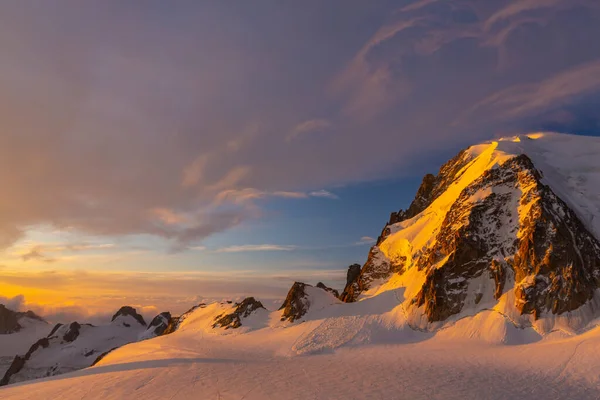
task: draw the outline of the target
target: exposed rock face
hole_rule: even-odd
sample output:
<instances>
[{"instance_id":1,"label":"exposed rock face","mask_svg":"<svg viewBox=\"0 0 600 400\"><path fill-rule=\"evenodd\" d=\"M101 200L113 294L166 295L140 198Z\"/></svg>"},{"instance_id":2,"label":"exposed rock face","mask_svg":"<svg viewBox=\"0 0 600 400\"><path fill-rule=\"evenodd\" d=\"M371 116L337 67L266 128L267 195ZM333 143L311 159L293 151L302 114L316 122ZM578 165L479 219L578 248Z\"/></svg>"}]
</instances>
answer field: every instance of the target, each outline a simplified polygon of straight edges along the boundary
<instances>
[{"instance_id":1,"label":"exposed rock face","mask_svg":"<svg viewBox=\"0 0 600 400\"><path fill-rule=\"evenodd\" d=\"M174 332L174 327L177 323L178 319L171 316L170 312L163 312L154 317L153 319L149 324L145 333L143 334L144 338L149 338L159 336L170 333Z\"/></svg>"},{"instance_id":2,"label":"exposed rock face","mask_svg":"<svg viewBox=\"0 0 600 400\"><path fill-rule=\"evenodd\" d=\"M391 213L390 219L387 225L390 225L412 218L426 209L438 196L444 192L453 181L459 177L458 172L471 160L465 149L443 165L440 169L437 176L430 174L425 175L414 199L407 210L401 210Z\"/></svg>"},{"instance_id":3,"label":"exposed rock face","mask_svg":"<svg viewBox=\"0 0 600 400\"><path fill-rule=\"evenodd\" d=\"M69 342L73 342L78 337L80 332L81 326L80 324L76 322L72 322L69 326L68 330L64 333L63 337L63 341L69 343Z\"/></svg>"},{"instance_id":4,"label":"exposed rock face","mask_svg":"<svg viewBox=\"0 0 600 400\"><path fill-rule=\"evenodd\" d=\"M324 290L332 294L337 298L339 298L339 294L338 290L331 288L327 286L321 282L318 282L316 286L316 287ZM360 266L359 267L360 269Z\"/></svg>"},{"instance_id":5,"label":"exposed rock face","mask_svg":"<svg viewBox=\"0 0 600 400\"><path fill-rule=\"evenodd\" d=\"M51 337L55 334L57 330L63 326L63 324L59 323L57 323L47 336L50 337Z\"/></svg>"},{"instance_id":6,"label":"exposed rock face","mask_svg":"<svg viewBox=\"0 0 600 400\"><path fill-rule=\"evenodd\" d=\"M434 198L434 189L437 183L437 177L431 174L426 174L413 201L407 210L401 210L397 212L392 212L390 216L389 225L414 217L430 205Z\"/></svg>"},{"instance_id":7,"label":"exposed rock face","mask_svg":"<svg viewBox=\"0 0 600 400\"><path fill-rule=\"evenodd\" d=\"M0 304L0 334L9 334L17 332L21 330L23 326L18 322L23 318L27 318L43 322L47 322L32 311L20 312L16 312L7 308L2 304Z\"/></svg>"},{"instance_id":8,"label":"exposed rock face","mask_svg":"<svg viewBox=\"0 0 600 400\"><path fill-rule=\"evenodd\" d=\"M113 348L108 350L99 355L93 362L91 365L91 366L95 366L97 364L111 352L117 349L119 347L115 347Z\"/></svg>"},{"instance_id":9,"label":"exposed rock face","mask_svg":"<svg viewBox=\"0 0 600 400\"><path fill-rule=\"evenodd\" d=\"M361 268L360 264L353 264L348 267L346 285L348 285L356 281L356 280L360 274Z\"/></svg>"},{"instance_id":10,"label":"exposed rock face","mask_svg":"<svg viewBox=\"0 0 600 400\"><path fill-rule=\"evenodd\" d=\"M123 306L114 314L111 320L113 323L119 316L123 317L130 316L134 318L140 325L146 326L146 323L143 317L139 314L137 312L135 308L128 306Z\"/></svg>"},{"instance_id":11,"label":"exposed rock face","mask_svg":"<svg viewBox=\"0 0 600 400\"><path fill-rule=\"evenodd\" d=\"M281 322L286 320L293 322L299 319L306 314L310 306L305 289L308 286L312 286L299 282L295 282L289 291L285 300L279 310L283 310L281 318Z\"/></svg>"},{"instance_id":12,"label":"exposed rock face","mask_svg":"<svg viewBox=\"0 0 600 400\"><path fill-rule=\"evenodd\" d=\"M350 280L350 269L348 273L348 281L340 299L345 302L355 302L359 295L370 288L374 282L386 279L393 273L403 274L407 263L406 257L401 256L389 260L381 251L379 246L390 234L392 225L413 218L429 207L437 197L441 195L446 189L462 175L461 170L472 160L472 156L464 149L442 166L436 176L429 174L425 175L414 199L407 210L400 210L391 214L390 219L383 229L381 234L378 238L376 245L371 248L366 262L358 275L353 275L357 272L355 267L352 275L354 279Z\"/></svg>"},{"instance_id":13,"label":"exposed rock face","mask_svg":"<svg viewBox=\"0 0 600 400\"><path fill-rule=\"evenodd\" d=\"M358 284L358 280L361 272L361 268L360 264L353 264L348 267L346 284L342 293L339 297L341 301L348 302L352 302L356 300L356 297L360 291Z\"/></svg>"},{"instance_id":14,"label":"exposed rock face","mask_svg":"<svg viewBox=\"0 0 600 400\"><path fill-rule=\"evenodd\" d=\"M250 316L251 314L260 309L265 309L261 302L256 300L254 297L249 297L244 299L241 303L236 304L236 308L230 313L220 315L215 318L215 322L212 327L215 328L236 329L242 326L242 320Z\"/></svg>"},{"instance_id":15,"label":"exposed rock face","mask_svg":"<svg viewBox=\"0 0 600 400\"><path fill-rule=\"evenodd\" d=\"M5 307L4 305L0 304L0 334L8 334L12 333L17 332L21 329L21 325L18 322L17 313Z\"/></svg>"},{"instance_id":16,"label":"exposed rock face","mask_svg":"<svg viewBox=\"0 0 600 400\"><path fill-rule=\"evenodd\" d=\"M15 356L14 360L0 382L0 386L8 385L11 377L21 371L25 365L26 361L30 359L33 353L41 347L46 349L50 344L48 338L42 338L32 345L28 352L23 356Z\"/></svg>"},{"instance_id":17,"label":"exposed rock face","mask_svg":"<svg viewBox=\"0 0 600 400\"><path fill-rule=\"evenodd\" d=\"M600 285L600 244L587 230L572 210L547 187L540 182L541 176L527 156L523 155L512 158L498 168L489 170L461 193L460 197L448 213L434 244L418 259L418 268L427 270L426 281L416 299L416 306L424 306L429 321L441 321L462 310L469 280L485 273L495 280L495 295L497 299L503 291L508 268L512 270L515 283L515 305L522 314L532 314L537 317L542 311L558 314L576 309L592 298L594 292ZM496 190L474 205L467 200L477 192L491 187ZM519 216L514 204L527 211ZM498 190L503 187L508 188L520 187L518 191Z\"/></svg>"},{"instance_id":18,"label":"exposed rock face","mask_svg":"<svg viewBox=\"0 0 600 400\"><path fill-rule=\"evenodd\" d=\"M420 310L429 322L443 321L461 312L466 303L476 307L480 302L498 300L508 288L514 291L514 308L523 315L530 314L536 319L543 313L560 314L577 309L590 300L600 285L600 242L587 229L575 213L547 186L542 183L542 175L526 155L517 155L483 172L463 189L448 210L426 210L441 194L463 176L473 158L468 152L463 151L440 169L438 176L427 175L410 207L405 211L393 213L376 246L371 249L368 259L355 280L349 281L341 297L342 302L356 301L358 295L395 273L402 275L409 268L416 268L424 277L423 283L408 307L414 311ZM387 257L381 250L387 237L405 227L401 222L427 212L444 213L440 228L433 231L432 239L421 249L409 249L412 254ZM491 294L486 295L480 284L469 286L475 281L492 283Z\"/></svg>"},{"instance_id":19,"label":"exposed rock face","mask_svg":"<svg viewBox=\"0 0 600 400\"><path fill-rule=\"evenodd\" d=\"M17 373L22 369L25 364L26 360L25 358L17 355L13 360L7 371L5 373L3 377L0 381L0 386L4 386L9 384L11 376Z\"/></svg>"},{"instance_id":20,"label":"exposed rock face","mask_svg":"<svg viewBox=\"0 0 600 400\"><path fill-rule=\"evenodd\" d=\"M370 250L367 261L361 270L359 275L355 277L354 281L350 282L346 287L340 299L345 302L353 302L357 300L359 294L364 291L368 290L373 282L382 279L388 278L392 272L399 272L399 268L393 269L390 263L377 246L373 246Z\"/></svg>"}]
</instances>

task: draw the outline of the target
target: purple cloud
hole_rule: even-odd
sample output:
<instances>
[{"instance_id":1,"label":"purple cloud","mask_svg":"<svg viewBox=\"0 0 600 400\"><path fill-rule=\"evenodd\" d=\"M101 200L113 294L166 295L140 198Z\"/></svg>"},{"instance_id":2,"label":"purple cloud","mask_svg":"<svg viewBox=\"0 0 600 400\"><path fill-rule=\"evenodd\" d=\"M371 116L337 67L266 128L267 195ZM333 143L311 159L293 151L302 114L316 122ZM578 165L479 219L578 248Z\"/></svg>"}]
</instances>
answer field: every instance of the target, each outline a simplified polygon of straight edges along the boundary
<instances>
[{"instance_id":1,"label":"purple cloud","mask_svg":"<svg viewBox=\"0 0 600 400\"><path fill-rule=\"evenodd\" d=\"M600 95L598 67L600 60L600 8L595 0L444 1L421 0L394 5L372 2L303 2L302 7L282 4L272 7L260 5L191 4L174 9L107 1L98 6L76 2L61 4L0 3L0 43L4 51L0 71L0 178L4 188L0 203L0 248L9 246L33 225L46 224L100 236L151 234L183 247L261 216L262 201L269 198L309 198L323 188L410 173L404 167L417 162L440 163L426 158L444 149L487 138L500 131L525 129L533 117L555 119L557 115L581 116L574 104L584 98Z\"/></svg>"}]
</instances>

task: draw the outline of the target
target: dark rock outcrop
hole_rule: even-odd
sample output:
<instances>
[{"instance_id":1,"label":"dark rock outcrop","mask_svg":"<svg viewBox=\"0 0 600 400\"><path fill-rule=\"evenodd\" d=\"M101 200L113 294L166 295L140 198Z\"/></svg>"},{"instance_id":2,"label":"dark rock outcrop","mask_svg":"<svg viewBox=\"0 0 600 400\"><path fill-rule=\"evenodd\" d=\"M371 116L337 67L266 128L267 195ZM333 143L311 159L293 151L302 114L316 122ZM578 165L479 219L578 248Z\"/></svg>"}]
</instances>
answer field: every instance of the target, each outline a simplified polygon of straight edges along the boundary
<instances>
[{"instance_id":1,"label":"dark rock outcrop","mask_svg":"<svg viewBox=\"0 0 600 400\"><path fill-rule=\"evenodd\" d=\"M161 336L170 333L174 332L174 327L177 323L178 319L171 316L170 312L162 312L155 317L149 324L146 331L149 337Z\"/></svg>"},{"instance_id":2,"label":"dark rock outcrop","mask_svg":"<svg viewBox=\"0 0 600 400\"><path fill-rule=\"evenodd\" d=\"M42 338L32 345L28 351L24 356L16 356L0 382L0 386L8 385L12 376L22 370L25 365L26 361L30 359L33 353L41 347L46 349L49 345L49 338Z\"/></svg>"},{"instance_id":3,"label":"dark rock outcrop","mask_svg":"<svg viewBox=\"0 0 600 400\"><path fill-rule=\"evenodd\" d=\"M37 315L32 311L21 312L17 312L9 309L4 305L0 303L0 334L9 334L17 332L23 328L19 322L22 318L27 318L37 320L42 322L46 322L44 319Z\"/></svg>"},{"instance_id":4,"label":"dark rock outcrop","mask_svg":"<svg viewBox=\"0 0 600 400\"><path fill-rule=\"evenodd\" d=\"M595 291L600 285L600 243L585 227L572 210L545 185L541 183L541 176L527 155L520 155L509 160L497 168L486 171L481 177L463 191L448 213L434 245L418 260L418 267L427 271L426 281L416 299L416 306L423 306L429 321L441 321L461 311L466 295L469 280L486 273L496 282L495 297L500 297L505 283L507 269L512 270L515 283L515 307L523 314L532 314L536 319L543 311L558 314L574 310L592 298ZM509 188L520 187L522 191L508 191L492 193L472 207L467 200L476 192L486 188L497 188L503 186ZM519 216L513 216L509 204L518 204L527 211L520 221L513 221ZM514 239L506 242L507 230Z\"/></svg>"},{"instance_id":5,"label":"dark rock outcrop","mask_svg":"<svg viewBox=\"0 0 600 400\"><path fill-rule=\"evenodd\" d=\"M491 280L494 287L486 301L498 300L507 287L514 287L515 307L518 312L537 318L544 313L560 314L575 310L591 300L600 285L600 242L586 228L574 211L547 186L542 183L542 175L526 155L517 155L484 172L464 189L445 214L444 219L431 244L412 254L411 267L425 272L425 281L409 307L422 310L429 322L443 321L463 310L466 300L477 306L484 298L484 292L468 293L470 281L482 277ZM391 225L414 217L423 211L451 185L461 177L472 157L463 151L443 166L437 176L426 175L412 204L407 210L393 213L376 246L371 249L368 259L357 278L348 282L340 298L346 302L356 301L358 295L371 287L374 281L387 278L394 273L402 274L406 268L407 259L399 255L389 259L380 252L379 246L391 232Z\"/></svg>"},{"instance_id":6,"label":"dark rock outcrop","mask_svg":"<svg viewBox=\"0 0 600 400\"><path fill-rule=\"evenodd\" d=\"M119 347L116 347L104 352L97 357L91 365L91 366L95 366L97 364L111 352L117 349Z\"/></svg>"},{"instance_id":7,"label":"dark rock outcrop","mask_svg":"<svg viewBox=\"0 0 600 400\"><path fill-rule=\"evenodd\" d=\"M146 326L146 323L144 319L141 315L137 313L136 309L130 306L123 306L114 314L111 320L112 321L114 321L117 317L122 316L130 316L134 318L140 325Z\"/></svg>"},{"instance_id":8,"label":"dark rock outcrop","mask_svg":"<svg viewBox=\"0 0 600 400\"><path fill-rule=\"evenodd\" d=\"M361 293L369 289L374 281L387 278L393 273L402 273L405 267L406 259L400 258L393 260L389 260L379 251L379 246L389 235L391 231L391 225L410 219L422 212L454 182L461 177L460 170L473 159L464 149L463 150L442 166L436 176L429 174L425 175L414 199L408 209L392 212L389 220L384 227L375 245L370 250L368 258L362 269L351 266L353 279L351 279L351 270L348 271L348 281L339 299L345 302L355 302ZM359 271L358 275L354 274Z\"/></svg>"},{"instance_id":9,"label":"dark rock outcrop","mask_svg":"<svg viewBox=\"0 0 600 400\"><path fill-rule=\"evenodd\" d=\"M413 217L417 215L429 206L435 198L434 194L434 189L437 183L437 178L432 174L427 174L423 179L421 184L413 201L407 210L401 210L397 212L392 212L390 216L389 225L394 224Z\"/></svg>"},{"instance_id":10,"label":"dark rock outcrop","mask_svg":"<svg viewBox=\"0 0 600 400\"><path fill-rule=\"evenodd\" d=\"M220 315L215 318L215 323L211 326L215 328L236 329L242 326L242 319L247 317L259 309L265 309L261 302L252 297L249 297L244 299L241 303L236 303L236 308L230 313Z\"/></svg>"},{"instance_id":11,"label":"dark rock outcrop","mask_svg":"<svg viewBox=\"0 0 600 400\"><path fill-rule=\"evenodd\" d=\"M356 281L356 280L360 274L361 270L361 266L362 265L354 263L356 264L353 264L348 267L347 276L346 286Z\"/></svg>"},{"instance_id":12,"label":"dark rock outcrop","mask_svg":"<svg viewBox=\"0 0 600 400\"><path fill-rule=\"evenodd\" d=\"M72 342L76 340L80 333L81 325L77 322L72 322L67 330L64 334L63 337L63 341L68 343Z\"/></svg>"},{"instance_id":13,"label":"dark rock outcrop","mask_svg":"<svg viewBox=\"0 0 600 400\"><path fill-rule=\"evenodd\" d=\"M284 302L278 310L283 310L281 318L281 322L286 320L293 322L299 319L306 314L310 306L305 289L308 286L312 286L299 282L295 282L290 289Z\"/></svg>"},{"instance_id":14,"label":"dark rock outcrop","mask_svg":"<svg viewBox=\"0 0 600 400\"><path fill-rule=\"evenodd\" d=\"M348 267L346 284L343 291L339 297L341 301L347 302L351 302L355 301L356 297L360 291L358 283L359 277L361 272L361 268L360 264L353 264Z\"/></svg>"},{"instance_id":15,"label":"dark rock outcrop","mask_svg":"<svg viewBox=\"0 0 600 400\"><path fill-rule=\"evenodd\" d=\"M18 322L17 313L7 308L2 304L0 304L0 334L8 334L12 333L17 332L22 328Z\"/></svg>"},{"instance_id":16,"label":"dark rock outcrop","mask_svg":"<svg viewBox=\"0 0 600 400\"><path fill-rule=\"evenodd\" d=\"M370 250L367 261L360 271L359 275L354 278L345 288L340 298L343 302L352 302L356 301L360 293L369 289L373 281L388 278L393 271L398 272L402 269L398 266L392 268L392 264L386 259L377 246L373 246Z\"/></svg>"},{"instance_id":17,"label":"dark rock outcrop","mask_svg":"<svg viewBox=\"0 0 600 400\"><path fill-rule=\"evenodd\" d=\"M58 329L62 327L64 325L61 323L57 323L50 332L47 336L47 337L51 337L56 333Z\"/></svg>"},{"instance_id":18,"label":"dark rock outcrop","mask_svg":"<svg viewBox=\"0 0 600 400\"><path fill-rule=\"evenodd\" d=\"M323 283L322 282L318 282L316 286L316 287L324 290L332 294L337 298L339 298L339 294L338 290L331 288L327 286Z\"/></svg>"},{"instance_id":19,"label":"dark rock outcrop","mask_svg":"<svg viewBox=\"0 0 600 400\"><path fill-rule=\"evenodd\" d=\"M17 355L13 360L7 371L5 373L3 377L0 381L0 386L4 386L10 384L10 378L15 374L22 370L25 364L26 360L25 358Z\"/></svg>"}]
</instances>

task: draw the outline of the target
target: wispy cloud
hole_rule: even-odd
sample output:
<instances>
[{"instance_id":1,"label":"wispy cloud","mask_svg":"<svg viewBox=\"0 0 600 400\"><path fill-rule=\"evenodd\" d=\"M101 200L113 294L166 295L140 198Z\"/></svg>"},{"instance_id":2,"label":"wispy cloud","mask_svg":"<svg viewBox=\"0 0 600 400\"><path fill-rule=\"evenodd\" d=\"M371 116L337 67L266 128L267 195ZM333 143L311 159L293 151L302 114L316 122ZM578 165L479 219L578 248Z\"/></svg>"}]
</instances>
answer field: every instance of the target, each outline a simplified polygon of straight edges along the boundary
<instances>
[{"instance_id":1,"label":"wispy cloud","mask_svg":"<svg viewBox=\"0 0 600 400\"><path fill-rule=\"evenodd\" d=\"M303 192L285 191L265 191L254 188L245 188L241 189L233 189L221 191L215 198L215 203L218 204L229 202L236 204L247 204L253 201L270 197L276 197L292 199L299 199L308 198L307 194Z\"/></svg>"},{"instance_id":2,"label":"wispy cloud","mask_svg":"<svg viewBox=\"0 0 600 400\"><path fill-rule=\"evenodd\" d=\"M163 223L169 225L175 225L180 224L186 221L186 217L181 214L176 212L176 211L165 208L155 208L149 211L151 214Z\"/></svg>"},{"instance_id":3,"label":"wispy cloud","mask_svg":"<svg viewBox=\"0 0 600 400\"><path fill-rule=\"evenodd\" d=\"M566 102L576 96L581 96L596 91L600 89L600 61L596 61L577 66L562 72L538 83L525 84L512 86L495 93L477 103L469 109L454 122L455 125L476 121L482 117L486 118L490 115L495 115L495 118L515 118L534 113L554 107Z\"/></svg>"},{"instance_id":4,"label":"wispy cloud","mask_svg":"<svg viewBox=\"0 0 600 400\"><path fill-rule=\"evenodd\" d=\"M284 251L289 251L294 250L298 248L297 246L289 245L260 244L262 245L243 245L229 246L217 249L215 252L220 253L229 253L252 252L261 252Z\"/></svg>"},{"instance_id":5,"label":"wispy cloud","mask_svg":"<svg viewBox=\"0 0 600 400\"><path fill-rule=\"evenodd\" d=\"M219 253L262 252L263 251L267 252L276 251L290 251L294 250L299 251L308 251L323 250L345 248L372 244L376 242L376 239L368 236L363 236L357 241L353 243L334 244L319 246L308 246L286 245L267 244L253 245L235 245L219 248L212 251Z\"/></svg>"},{"instance_id":6,"label":"wispy cloud","mask_svg":"<svg viewBox=\"0 0 600 400\"><path fill-rule=\"evenodd\" d=\"M56 261L56 259L48 256L42 252L43 248L40 246L36 246L21 255L21 259L25 262L32 260L42 261L47 263L51 263Z\"/></svg>"},{"instance_id":7,"label":"wispy cloud","mask_svg":"<svg viewBox=\"0 0 600 400\"><path fill-rule=\"evenodd\" d=\"M358 245L362 245L373 244L376 242L376 239L372 237L368 236L362 236L359 241L354 244Z\"/></svg>"},{"instance_id":8,"label":"wispy cloud","mask_svg":"<svg viewBox=\"0 0 600 400\"><path fill-rule=\"evenodd\" d=\"M73 253L94 250L101 250L113 248L115 244L109 243L57 243L55 244L29 244L25 247L17 251L16 253L24 262L32 260L42 261L48 263L52 263L57 261L62 253Z\"/></svg>"},{"instance_id":9,"label":"wispy cloud","mask_svg":"<svg viewBox=\"0 0 600 400\"><path fill-rule=\"evenodd\" d=\"M325 119L313 119L302 122L293 127L286 137L286 141L290 142L299 136L310 133L324 131L330 129L333 125L329 120Z\"/></svg>"},{"instance_id":10,"label":"wispy cloud","mask_svg":"<svg viewBox=\"0 0 600 400\"><path fill-rule=\"evenodd\" d=\"M272 196L278 197L294 199L300 199L308 197L305 192L284 191L276 191L271 193Z\"/></svg>"},{"instance_id":11,"label":"wispy cloud","mask_svg":"<svg viewBox=\"0 0 600 400\"><path fill-rule=\"evenodd\" d=\"M333 199L339 199L339 196L333 193L326 190L317 190L319 191L314 191L309 193L310 196L315 197L319 197Z\"/></svg>"},{"instance_id":12,"label":"wispy cloud","mask_svg":"<svg viewBox=\"0 0 600 400\"><path fill-rule=\"evenodd\" d=\"M265 199L271 197L275 198L296 199L306 199L310 197L317 197L333 199L339 199L339 197L335 194L326 190L319 190L310 192L288 191L263 191L253 188L243 188L245 189L228 190L220 192L217 196L215 200L217 204L222 204L226 202L231 202L237 204L242 204L261 199Z\"/></svg>"},{"instance_id":13,"label":"wispy cloud","mask_svg":"<svg viewBox=\"0 0 600 400\"><path fill-rule=\"evenodd\" d=\"M181 184L185 187L191 187L197 185L200 181L204 173L204 170L208 164L209 158L208 154L203 154L198 156L188 165L184 169L182 173L182 180Z\"/></svg>"}]
</instances>

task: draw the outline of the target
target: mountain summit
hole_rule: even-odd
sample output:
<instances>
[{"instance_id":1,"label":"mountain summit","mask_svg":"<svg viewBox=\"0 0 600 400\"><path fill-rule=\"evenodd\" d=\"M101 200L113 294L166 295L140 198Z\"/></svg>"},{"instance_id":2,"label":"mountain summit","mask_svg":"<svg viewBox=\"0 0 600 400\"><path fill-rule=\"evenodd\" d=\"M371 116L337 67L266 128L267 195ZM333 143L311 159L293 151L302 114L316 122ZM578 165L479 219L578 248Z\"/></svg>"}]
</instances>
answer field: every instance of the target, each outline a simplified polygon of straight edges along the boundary
<instances>
[{"instance_id":1,"label":"mountain summit","mask_svg":"<svg viewBox=\"0 0 600 400\"><path fill-rule=\"evenodd\" d=\"M0 334L9 334L18 332L23 329L23 325L27 326L31 324L31 322L40 322L46 324L46 321L32 311L18 312L11 310L4 305L0 303Z\"/></svg>"},{"instance_id":2,"label":"mountain summit","mask_svg":"<svg viewBox=\"0 0 600 400\"><path fill-rule=\"evenodd\" d=\"M549 133L506 138L470 147L443 165L437 175L426 175L409 209L392 213L360 274L347 284L341 297L344 302L352 302L393 289L402 289L401 305L408 321L415 328L430 330L442 326L446 322L487 309L496 310L518 326L534 326L541 333L557 328L579 329L588 321L599 303L597 290L600 286L600 155L600 140L596 138Z\"/></svg>"}]
</instances>

